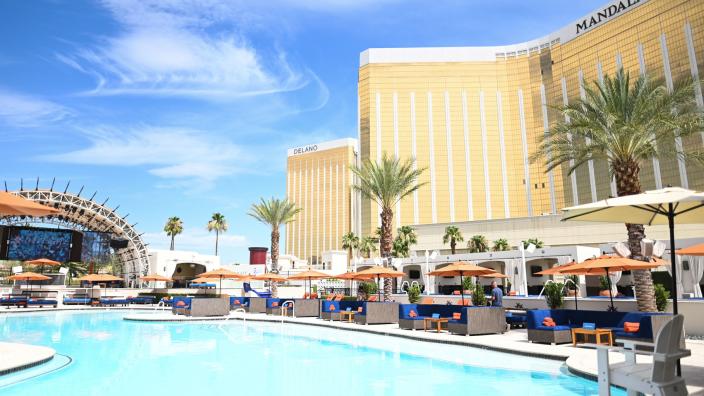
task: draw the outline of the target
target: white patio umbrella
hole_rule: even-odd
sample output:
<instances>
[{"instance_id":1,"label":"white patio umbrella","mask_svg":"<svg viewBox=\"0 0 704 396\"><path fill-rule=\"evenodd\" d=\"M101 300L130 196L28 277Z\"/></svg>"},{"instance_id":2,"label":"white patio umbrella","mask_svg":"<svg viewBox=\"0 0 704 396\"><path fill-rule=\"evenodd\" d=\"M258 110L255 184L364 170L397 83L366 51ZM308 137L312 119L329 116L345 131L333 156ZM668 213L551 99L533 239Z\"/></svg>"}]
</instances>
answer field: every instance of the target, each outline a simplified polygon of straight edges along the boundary
<instances>
[{"instance_id":1,"label":"white patio umbrella","mask_svg":"<svg viewBox=\"0 0 704 396\"><path fill-rule=\"evenodd\" d=\"M678 187L668 187L663 189L647 191L643 193L607 199L591 203L563 209L564 215L562 221L618 222L648 225L669 225L670 248L673 284L673 314L678 314L677 299L677 281L675 236L674 231L675 223L684 224L697 224L704 223L704 192L699 192Z\"/></svg>"}]
</instances>

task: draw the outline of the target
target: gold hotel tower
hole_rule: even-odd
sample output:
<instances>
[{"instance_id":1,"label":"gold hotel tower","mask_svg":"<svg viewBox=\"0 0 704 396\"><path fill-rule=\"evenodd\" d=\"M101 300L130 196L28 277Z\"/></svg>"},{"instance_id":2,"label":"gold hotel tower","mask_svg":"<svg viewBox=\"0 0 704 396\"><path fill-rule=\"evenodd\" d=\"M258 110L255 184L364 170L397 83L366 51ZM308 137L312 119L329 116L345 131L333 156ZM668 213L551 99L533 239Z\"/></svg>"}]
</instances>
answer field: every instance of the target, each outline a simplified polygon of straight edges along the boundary
<instances>
[{"instance_id":1,"label":"gold hotel tower","mask_svg":"<svg viewBox=\"0 0 704 396\"><path fill-rule=\"evenodd\" d=\"M347 138L337 140L296 147L288 149L287 172L287 198L302 210L295 221L286 225L285 252L294 255L298 258L307 260L309 264L317 264L321 262L323 252L331 250L341 250L342 235L353 230L358 233L353 227L353 217L356 212L350 188L355 178L349 167L356 163L358 152L356 139Z\"/></svg>"},{"instance_id":2,"label":"gold hotel tower","mask_svg":"<svg viewBox=\"0 0 704 396\"><path fill-rule=\"evenodd\" d=\"M633 74L646 73L664 79L669 87L680 77L689 76L699 79L704 71L704 0L621 0L610 2L584 17L547 36L520 44L492 47L415 48L369 49L361 53L358 86L360 160L378 160L383 152L403 158L416 157L418 167L426 168L420 181L428 184L396 206L394 226L526 217L558 213L562 207L596 201L616 194L605 162L589 162L569 176L563 168L546 174L543 164L529 161L547 130L560 116L553 106L571 102L583 95L581 81L591 82L613 73L621 66ZM704 174L701 168L680 160L673 154L646 163L641 175L644 188L649 189L670 185L704 190ZM377 205L364 200L356 220L362 235L368 235L380 224ZM703 135L679 143L687 145L703 145ZM703 106L701 88L695 95L699 105Z\"/></svg>"}]
</instances>

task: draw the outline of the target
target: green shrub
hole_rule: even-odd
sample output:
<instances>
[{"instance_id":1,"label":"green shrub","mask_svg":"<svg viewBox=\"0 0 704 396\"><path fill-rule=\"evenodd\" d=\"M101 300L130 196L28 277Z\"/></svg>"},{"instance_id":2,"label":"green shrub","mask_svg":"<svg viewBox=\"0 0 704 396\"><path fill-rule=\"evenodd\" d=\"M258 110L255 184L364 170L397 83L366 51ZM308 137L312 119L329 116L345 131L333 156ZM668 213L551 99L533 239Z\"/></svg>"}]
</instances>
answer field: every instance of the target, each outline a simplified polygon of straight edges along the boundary
<instances>
[{"instance_id":1,"label":"green shrub","mask_svg":"<svg viewBox=\"0 0 704 396\"><path fill-rule=\"evenodd\" d=\"M487 302L486 297L484 293L484 289L482 285L478 282L477 282L473 289L474 289L472 295L472 302L474 306L485 306Z\"/></svg>"},{"instance_id":2,"label":"green shrub","mask_svg":"<svg viewBox=\"0 0 704 396\"><path fill-rule=\"evenodd\" d=\"M670 292L661 284L655 284L654 287L655 295L657 310L660 312L664 312L667 308L668 300L670 296Z\"/></svg>"},{"instance_id":3,"label":"green shrub","mask_svg":"<svg viewBox=\"0 0 704 396\"><path fill-rule=\"evenodd\" d=\"M609 290L609 281L606 276L600 276L599 278L601 291L602 290Z\"/></svg>"},{"instance_id":4,"label":"green shrub","mask_svg":"<svg viewBox=\"0 0 704 396\"><path fill-rule=\"evenodd\" d=\"M474 290L474 284L472 280L472 277L464 277L462 282L462 286L463 290Z\"/></svg>"},{"instance_id":5,"label":"green shrub","mask_svg":"<svg viewBox=\"0 0 704 396\"><path fill-rule=\"evenodd\" d=\"M365 295L368 296L379 293L378 292L378 285L374 282L362 282L361 284L360 282L360 287Z\"/></svg>"},{"instance_id":6,"label":"green shrub","mask_svg":"<svg viewBox=\"0 0 704 396\"><path fill-rule=\"evenodd\" d=\"M409 301L409 303L413 304L417 303L420 299L421 290L420 289L419 285L415 284L413 284L408 288L407 293Z\"/></svg>"},{"instance_id":7,"label":"green shrub","mask_svg":"<svg viewBox=\"0 0 704 396\"><path fill-rule=\"evenodd\" d=\"M564 302L563 287L565 286L561 283L546 283L544 293L548 307L552 309L556 309L562 307Z\"/></svg>"}]
</instances>

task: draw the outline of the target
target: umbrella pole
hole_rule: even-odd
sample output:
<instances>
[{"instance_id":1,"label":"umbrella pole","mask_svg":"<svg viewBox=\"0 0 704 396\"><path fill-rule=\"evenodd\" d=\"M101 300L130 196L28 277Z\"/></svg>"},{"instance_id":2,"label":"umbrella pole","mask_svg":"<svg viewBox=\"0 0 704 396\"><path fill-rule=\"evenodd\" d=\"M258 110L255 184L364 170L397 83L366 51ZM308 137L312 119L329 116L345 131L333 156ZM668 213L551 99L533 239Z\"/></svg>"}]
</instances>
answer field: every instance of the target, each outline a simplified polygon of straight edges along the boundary
<instances>
[{"instance_id":1,"label":"umbrella pole","mask_svg":"<svg viewBox=\"0 0 704 396\"><path fill-rule=\"evenodd\" d=\"M615 311L613 300L612 286L609 275L608 268L605 268L607 282L609 287L609 293L611 306L610 307L610 311Z\"/></svg>"},{"instance_id":2,"label":"umbrella pole","mask_svg":"<svg viewBox=\"0 0 704 396\"><path fill-rule=\"evenodd\" d=\"M460 273L460 279L461 297L461 305L464 306L465 304L464 299L464 295L463 278L461 271Z\"/></svg>"},{"instance_id":3,"label":"umbrella pole","mask_svg":"<svg viewBox=\"0 0 704 396\"><path fill-rule=\"evenodd\" d=\"M382 301L381 298L381 287L379 286L381 278L379 274L377 280L378 297L378 301Z\"/></svg>"},{"instance_id":4,"label":"umbrella pole","mask_svg":"<svg viewBox=\"0 0 704 396\"><path fill-rule=\"evenodd\" d=\"M672 271L672 284L673 294L672 298L673 304L673 315L678 315L678 304L677 281L677 270L675 246L674 223L674 212L673 203L668 203L668 219L670 243L670 255ZM676 362L676 374L681 377L681 364L679 358Z\"/></svg>"},{"instance_id":5,"label":"umbrella pole","mask_svg":"<svg viewBox=\"0 0 704 396\"><path fill-rule=\"evenodd\" d=\"M669 228L670 246L670 255L672 271L672 286L673 294L672 299L673 315L678 315L678 304L677 281L677 271L675 245L673 204L669 202L668 221Z\"/></svg>"}]
</instances>

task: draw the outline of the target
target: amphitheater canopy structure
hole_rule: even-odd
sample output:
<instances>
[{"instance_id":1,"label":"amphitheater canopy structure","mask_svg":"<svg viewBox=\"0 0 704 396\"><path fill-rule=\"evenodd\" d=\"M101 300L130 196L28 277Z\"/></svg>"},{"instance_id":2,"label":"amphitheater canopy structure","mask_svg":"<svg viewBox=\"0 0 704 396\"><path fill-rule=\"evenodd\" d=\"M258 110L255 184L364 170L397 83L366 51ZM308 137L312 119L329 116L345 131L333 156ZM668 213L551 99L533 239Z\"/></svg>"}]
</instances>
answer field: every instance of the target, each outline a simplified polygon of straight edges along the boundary
<instances>
[{"instance_id":1,"label":"amphitheater canopy structure","mask_svg":"<svg viewBox=\"0 0 704 396\"><path fill-rule=\"evenodd\" d=\"M39 224L51 224L64 228L79 231L91 231L109 233L117 243L112 245L117 259L122 266L126 283L131 286L139 286L139 276L149 273L149 259L146 245L135 228L136 223L130 224L127 220L129 214L121 215L117 213L118 205L112 209L106 205L110 198L105 199L102 203L94 200L97 192L88 198L82 197L83 187L76 193L68 192L70 181L62 192L54 190L54 181L49 189L41 189L37 179L36 188L27 190L22 187L17 191L8 191L6 183L5 190L22 197L60 210L59 214L42 217L14 216L0 218L0 224L7 225L23 225L28 223Z\"/></svg>"}]
</instances>

